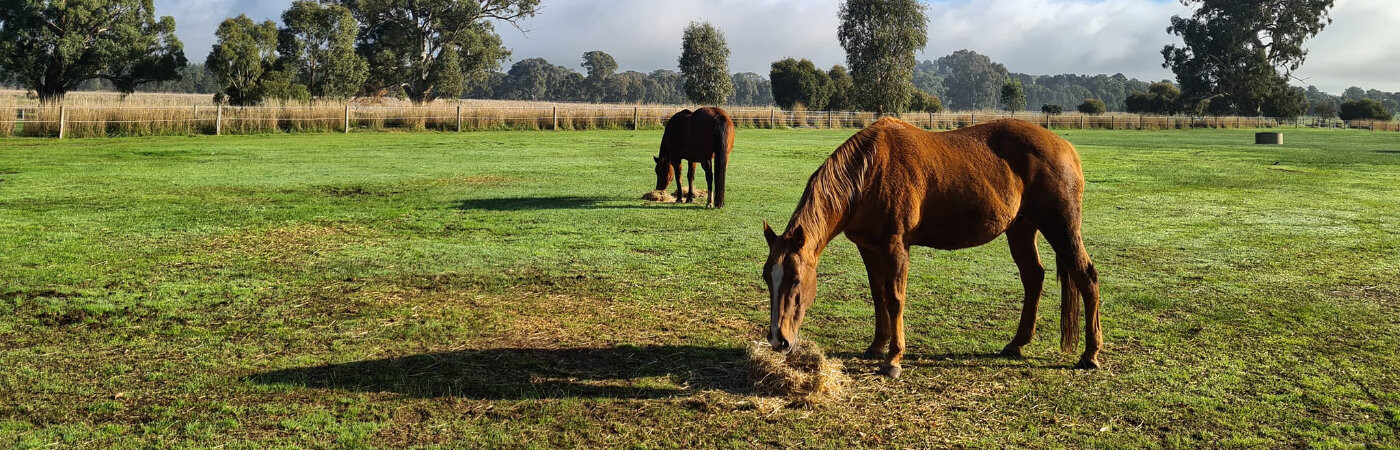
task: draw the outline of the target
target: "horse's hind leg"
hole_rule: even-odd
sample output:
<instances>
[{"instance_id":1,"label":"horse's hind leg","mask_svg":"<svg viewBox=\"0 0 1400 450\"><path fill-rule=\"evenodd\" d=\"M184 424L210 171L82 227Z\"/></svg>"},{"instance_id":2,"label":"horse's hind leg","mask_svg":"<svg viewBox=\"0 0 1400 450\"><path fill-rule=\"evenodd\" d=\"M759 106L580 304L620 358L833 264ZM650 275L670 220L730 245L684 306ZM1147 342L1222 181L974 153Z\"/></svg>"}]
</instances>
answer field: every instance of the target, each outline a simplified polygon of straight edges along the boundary
<instances>
[{"instance_id":1,"label":"horse's hind leg","mask_svg":"<svg viewBox=\"0 0 1400 450\"><path fill-rule=\"evenodd\" d=\"M883 274L886 273L880 266L883 262L878 250L857 246L865 264L875 313L875 329L873 341L862 356L871 360L885 357L884 347L890 342L889 318L885 305L888 292L888 281Z\"/></svg>"},{"instance_id":2,"label":"horse's hind leg","mask_svg":"<svg viewBox=\"0 0 1400 450\"><path fill-rule=\"evenodd\" d=\"M711 162L708 160L703 160L700 164L704 172L707 188L708 195L706 196L707 200L706 207L711 209L714 205L714 197L713 178Z\"/></svg>"},{"instance_id":3,"label":"horse's hind leg","mask_svg":"<svg viewBox=\"0 0 1400 450\"><path fill-rule=\"evenodd\" d=\"M1039 257L1036 244L1037 231L1034 225L1025 219L1017 219L1008 229L1006 233L1012 257L1018 268L1024 291L1023 307L1015 338L1002 350L1001 355L1005 357L1021 358L1021 348L1031 342L1034 337L1040 297L1042 292L1045 272Z\"/></svg>"},{"instance_id":4,"label":"horse's hind leg","mask_svg":"<svg viewBox=\"0 0 1400 450\"><path fill-rule=\"evenodd\" d=\"M1067 220L1053 226L1042 226L1041 230L1056 252L1057 266L1063 286L1062 314L1062 347L1067 351L1073 351L1077 322L1076 296L1082 297L1084 319L1085 349L1075 368L1094 369L1099 367L1098 354L1102 345L1099 311L1098 278L1095 268L1083 244L1077 216L1075 220Z\"/></svg>"},{"instance_id":5,"label":"horse's hind leg","mask_svg":"<svg viewBox=\"0 0 1400 450\"><path fill-rule=\"evenodd\" d=\"M687 175L689 187L689 191L685 193L685 203L693 203L695 198L694 185L695 172L697 164L696 162L690 162Z\"/></svg>"}]
</instances>

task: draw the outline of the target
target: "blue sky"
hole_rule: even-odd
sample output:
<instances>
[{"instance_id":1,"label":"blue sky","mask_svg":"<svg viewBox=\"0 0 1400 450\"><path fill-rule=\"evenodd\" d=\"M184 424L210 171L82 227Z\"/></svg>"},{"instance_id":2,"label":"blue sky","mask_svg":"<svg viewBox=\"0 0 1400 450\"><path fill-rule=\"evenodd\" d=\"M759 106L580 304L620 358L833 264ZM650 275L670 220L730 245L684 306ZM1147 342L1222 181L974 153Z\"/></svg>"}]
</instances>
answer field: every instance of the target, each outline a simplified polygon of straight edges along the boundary
<instances>
[{"instance_id":1,"label":"blue sky","mask_svg":"<svg viewBox=\"0 0 1400 450\"><path fill-rule=\"evenodd\" d=\"M692 20L707 20L723 30L731 48L731 70L767 73L770 62L786 57L805 57L824 67L844 63L844 55L836 38L838 0L544 0L540 15L522 22L525 34L506 24L496 27L517 60L538 56L577 69L583 52L600 49L613 55L623 70L675 69L682 28ZM988 55L1015 72L1039 74L1078 73L1121 73L1145 80L1170 79L1172 73L1160 67L1162 46L1175 40L1164 31L1172 14L1188 15L1190 10L1174 0L940 0L928 2L929 43L919 59L935 59L964 47ZM1334 95L1351 85L1400 92L1400 26L1400 12L1395 0L1337 0L1331 25L1307 45L1312 53L1296 75ZM220 20L243 13L258 20L276 19L292 0L155 0L158 14L175 16L179 34L192 61L202 61L213 41L213 32Z\"/></svg>"}]
</instances>

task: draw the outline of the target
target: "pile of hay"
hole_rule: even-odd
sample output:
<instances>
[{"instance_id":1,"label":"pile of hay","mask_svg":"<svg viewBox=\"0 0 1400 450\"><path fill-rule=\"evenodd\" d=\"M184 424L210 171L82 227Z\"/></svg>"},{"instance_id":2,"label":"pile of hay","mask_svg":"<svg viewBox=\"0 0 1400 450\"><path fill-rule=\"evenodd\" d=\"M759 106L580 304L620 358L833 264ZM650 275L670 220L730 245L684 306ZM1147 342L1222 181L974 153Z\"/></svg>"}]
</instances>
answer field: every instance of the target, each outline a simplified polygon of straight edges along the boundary
<instances>
[{"instance_id":1,"label":"pile of hay","mask_svg":"<svg viewBox=\"0 0 1400 450\"><path fill-rule=\"evenodd\" d=\"M670 193L665 190L654 190L648 192L641 197L643 200L655 202L673 202L677 199ZM707 190L699 189L695 189L695 198L698 199L707 197L709 192ZM688 193L692 190L689 188L683 188L682 193Z\"/></svg>"},{"instance_id":2,"label":"pile of hay","mask_svg":"<svg viewBox=\"0 0 1400 450\"><path fill-rule=\"evenodd\" d=\"M787 396L800 404L815 405L841 399L845 394L845 385L849 381L840 362L828 359L815 343L805 340L793 351L785 355L771 350L766 342L752 342L747 350L747 367L749 376L759 394Z\"/></svg>"}]
</instances>

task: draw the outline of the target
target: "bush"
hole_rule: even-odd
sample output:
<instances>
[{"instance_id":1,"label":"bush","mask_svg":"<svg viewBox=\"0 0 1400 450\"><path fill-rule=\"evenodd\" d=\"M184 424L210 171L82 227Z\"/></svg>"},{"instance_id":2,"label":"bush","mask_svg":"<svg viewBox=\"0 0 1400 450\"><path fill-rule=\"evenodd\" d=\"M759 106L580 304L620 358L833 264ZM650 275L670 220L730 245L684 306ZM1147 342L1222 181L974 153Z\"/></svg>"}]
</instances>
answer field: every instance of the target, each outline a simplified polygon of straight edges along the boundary
<instances>
[{"instance_id":1,"label":"bush","mask_svg":"<svg viewBox=\"0 0 1400 450\"><path fill-rule=\"evenodd\" d=\"M913 112L920 112L937 113L943 111L943 106L940 98L923 91L917 89L912 93L909 105L909 110Z\"/></svg>"},{"instance_id":2,"label":"bush","mask_svg":"<svg viewBox=\"0 0 1400 450\"><path fill-rule=\"evenodd\" d=\"M1101 100L1093 98L1088 98L1077 108L1080 113L1095 115L1106 113L1106 105Z\"/></svg>"},{"instance_id":3,"label":"bush","mask_svg":"<svg viewBox=\"0 0 1400 450\"><path fill-rule=\"evenodd\" d=\"M1364 98L1362 99L1342 102L1339 109L1339 115L1342 120L1391 120L1392 114L1386 111L1383 105L1379 102L1372 99Z\"/></svg>"},{"instance_id":4,"label":"bush","mask_svg":"<svg viewBox=\"0 0 1400 450\"><path fill-rule=\"evenodd\" d=\"M1063 109L1060 105L1054 104L1044 104L1041 108L1041 112L1047 114L1054 115L1058 115L1063 113Z\"/></svg>"}]
</instances>

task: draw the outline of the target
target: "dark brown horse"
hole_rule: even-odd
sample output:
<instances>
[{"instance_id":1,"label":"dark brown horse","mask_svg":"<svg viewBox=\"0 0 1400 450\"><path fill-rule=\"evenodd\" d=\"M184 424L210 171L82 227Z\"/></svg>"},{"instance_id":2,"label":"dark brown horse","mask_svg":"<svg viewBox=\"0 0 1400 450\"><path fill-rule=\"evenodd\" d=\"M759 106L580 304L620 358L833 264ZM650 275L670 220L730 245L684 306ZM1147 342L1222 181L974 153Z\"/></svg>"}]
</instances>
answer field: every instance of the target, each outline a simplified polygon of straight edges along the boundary
<instances>
[{"instance_id":1,"label":"dark brown horse","mask_svg":"<svg viewBox=\"0 0 1400 450\"><path fill-rule=\"evenodd\" d=\"M884 118L848 139L814 172L784 233L777 236L765 221L764 231L771 251L762 272L769 286L771 314L769 342L776 351L790 351L815 292L817 263L828 242L843 232L857 246L866 267L876 313L875 336L865 356L886 358L880 373L897 378L905 347L903 320L910 245L952 250L982 245L1005 233L1025 291L1018 331L1001 355L1019 358L1022 347L1033 339L1044 274L1035 244L1038 230L1055 250L1062 291L1061 348L1068 353L1077 346L1078 300L1082 295L1087 344L1076 368L1097 368L1102 337L1099 324L1097 274L1081 240L1081 202L1084 185L1078 153L1066 140L1036 125L1017 120L1001 120L948 132L927 132L899 120Z\"/></svg>"},{"instance_id":2,"label":"dark brown horse","mask_svg":"<svg viewBox=\"0 0 1400 450\"><path fill-rule=\"evenodd\" d=\"M709 193L707 207L722 208L724 204L727 164L733 146L735 126L728 115L720 108L706 107L694 111L684 110L677 113L667 122L660 147L660 154L654 158L657 178L656 190L665 190L674 177L677 185L676 202L693 202L695 194L694 184L695 168L697 163L703 168ZM684 192L679 178L682 160L690 161L687 177L690 185L690 192Z\"/></svg>"}]
</instances>

